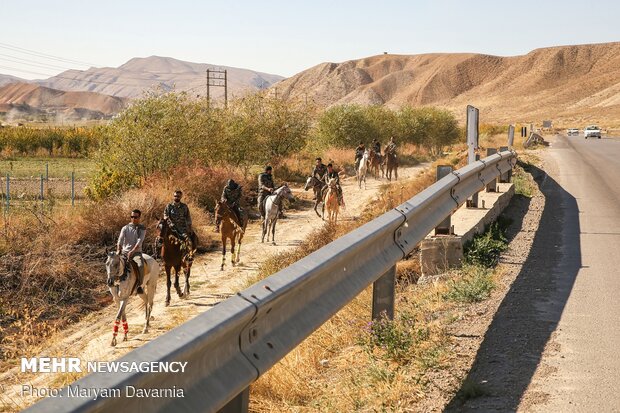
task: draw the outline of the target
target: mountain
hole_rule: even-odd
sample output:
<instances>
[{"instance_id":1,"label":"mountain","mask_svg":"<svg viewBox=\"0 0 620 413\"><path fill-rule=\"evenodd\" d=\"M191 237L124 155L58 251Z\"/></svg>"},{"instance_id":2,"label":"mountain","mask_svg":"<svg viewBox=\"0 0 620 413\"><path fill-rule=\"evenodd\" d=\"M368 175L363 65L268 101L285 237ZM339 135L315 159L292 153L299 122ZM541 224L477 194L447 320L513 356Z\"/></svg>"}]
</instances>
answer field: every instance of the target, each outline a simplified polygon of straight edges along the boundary
<instances>
[{"instance_id":1,"label":"mountain","mask_svg":"<svg viewBox=\"0 0 620 413\"><path fill-rule=\"evenodd\" d=\"M38 81L39 84L56 89L70 91L91 91L119 97L136 98L142 96L144 91L157 87L167 90L187 91L192 94L206 96L207 92L207 69L227 70L228 90L229 99L236 94L267 88L283 77L244 69L200 63L187 62L167 57L152 56L145 58L134 58L117 68L91 68L85 71L69 70L45 80ZM212 97L218 98L224 95L223 87L212 87L210 92Z\"/></svg>"},{"instance_id":2,"label":"mountain","mask_svg":"<svg viewBox=\"0 0 620 413\"><path fill-rule=\"evenodd\" d=\"M509 122L551 120L579 126L588 122L613 122L620 125L620 42L613 43L555 47L537 49L523 56L505 57L470 53L405 55L381 55L339 63L323 63L282 81L273 86L283 98L310 98L322 106L350 103L386 105L393 108L407 103L416 106L432 105L451 109L462 121L467 103L481 109L481 122Z\"/></svg>"},{"instance_id":3,"label":"mountain","mask_svg":"<svg viewBox=\"0 0 620 413\"><path fill-rule=\"evenodd\" d=\"M55 120L59 118L66 120L105 119L122 110L127 105L128 100L124 98L114 97L92 92L67 92L53 89L30 83L13 83L0 87L0 115L8 120L16 119L35 120Z\"/></svg>"},{"instance_id":4,"label":"mountain","mask_svg":"<svg viewBox=\"0 0 620 413\"><path fill-rule=\"evenodd\" d=\"M6 84L18 82L25 82L27 81L14 76L8 75L0 74L0 86L2 86Z\"/></svg>"}]
</instances>

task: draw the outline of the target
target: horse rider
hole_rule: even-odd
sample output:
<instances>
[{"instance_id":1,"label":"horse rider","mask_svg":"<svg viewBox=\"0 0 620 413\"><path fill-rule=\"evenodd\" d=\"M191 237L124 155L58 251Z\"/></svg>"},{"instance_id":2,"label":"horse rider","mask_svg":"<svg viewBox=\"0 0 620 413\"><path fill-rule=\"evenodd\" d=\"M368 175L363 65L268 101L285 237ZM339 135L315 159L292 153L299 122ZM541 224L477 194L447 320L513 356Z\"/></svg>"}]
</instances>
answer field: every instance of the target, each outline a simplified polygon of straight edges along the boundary
<instances>
[{"instance_id":1,"label":"horse rider","mask_svg":"<svg viewBox=\"0 0 620 413\"><path fill-rule=\"evenodd\" d=\"M130 265L133 267L137 277L137 288L136 293L143 294L142 284L144 277L144 261L142 255L142 246L146 233L146 227L140 223L141 211L135 208L130 214L131 222L124 226L121 230L118 240L116 253L120 255L124 259L125 265L125 270L121 278L121 282L126 279L130 270Z\"/></svg>"},{"instance_id":2,"label":"horse rider","mask_svg":"<svg viewBox=\"0 0 620 413\"><path fill-rule=\"evenodd\" d=\"M339 205L344 205L344 202L342 194L342 189L340 185L339 176L338 172L334 171L332 163L327 164L327 173L324 175L323 180L326 185L329 184L330 179L336 179L336 186ZM327 192L327 185L324 191ZM322 195L325 196L325 194Z\"/></svg>"},{"instance_id":3,"label":"horse rider","mask_svg":"<svg viewBox=\"0 0 620 413\"><path fill-rule=\"evenodd\" d=\"M221 197L221 202L226 203L236 216L237 220L240 225L242 222L242 216L243 212L240 206L240 201L242 193L242 187L232 179L229 179L226 186L224 188ZM219 233L222 217L219 213L216 217L216 227L215 232Z\"/></svg>"},{"instance_id":4,"label":"horse rider","mask_svg":"<svg viewBox=\"0 0 620 413\"><path fill-rule=\"evenodd\" d=\"M356 146L355 153L355 168L356 172L359 168L359 166L360 162L363 157L365 150L365 146L361 141L357 147Z\"/></svg>"},{"instance_id":5,"label":"horse rider","mask_svg":"<svg viewBox=\"0 0 620 413\"><path fill-rule=\"evenodd\" d=\"M314 168L313 168L311 176L315 178L319 181L322 181L324 176L327 172L327 167L322 163L322 159L319 157L315 158L316 164ZM312 199L316 201L316 197Z\"/></svg>"},{"instance_id":6,"label":"horse rider","mask_svg":"<svg viewBox=\"0 0 620 413\"><path fill-rule=\"evenodd\" d=\"M375 138L373 138L372 144L372 148L374 151L376 153L380 155L381 155L381 143Z\"/></svg>"},{"instance_id":7,"label":"horse rider","mask_svg":"<svg viewBox=\"0 0 620 413\"><path fill-rule=\"evenodd\" d=\"M272 171L272 167L268 165L265 168L263 173L258 176L258 193L259 191L258 201L259 211L262 218L266 217L265 216L265 203L267 196L271 195L274 191L275 186L273 180Z\"/></svg>"},{"instance_id":8,"label":"horse rider","mask_svg":"<svg viewBox=\"0 0 620 413\"><path fill-rule=\"evenodd\" d=\"M186 241L190 240L194 248L196 245L196 238L195 234L192 230L192 222L189 208L187 204L181 202L182 196L183 195L182 191L177 189L173 194L173 201L166 206L164 210L164 219L168 220L172 230L183 240Z\"/></svg>"},{"instance_id":9,"label":"horse rider","mask_svg":"<svg viewBox=\"0 0 620 413\"><path fill-rule=\"evenodd\" d=\"M394 140L394 137L391 137L387 145L386 144L385 153L388 154L395 154L396 148L396 144Z\"/></svg>"}]
</instances>

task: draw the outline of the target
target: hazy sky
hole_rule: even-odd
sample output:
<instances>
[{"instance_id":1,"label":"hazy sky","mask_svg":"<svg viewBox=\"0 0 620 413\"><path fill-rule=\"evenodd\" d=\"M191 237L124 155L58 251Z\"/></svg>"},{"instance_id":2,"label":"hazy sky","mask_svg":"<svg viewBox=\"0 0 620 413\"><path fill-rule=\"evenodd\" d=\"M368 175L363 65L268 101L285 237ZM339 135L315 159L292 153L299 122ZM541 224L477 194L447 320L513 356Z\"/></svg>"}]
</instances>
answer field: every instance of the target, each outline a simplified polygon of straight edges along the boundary
<instances>
[{"instance_id":1,"label":"hazy sky","mask_svg":"<svg viewBox=\"0 0 620 413\"><path fill-rule=\"evenodd\" d=\"M491 0L454 0L368 1L364 0L262 1L229 0L215 1L158 0L56 1L0 0L0 73L27 78L43 78L62 72L64 68L87 69L85 65L44 58L34 53L20 53L16 47L93 65L117 67L133 57L164 56L195 62L239 67L288 76L325 61L339 62L383 53L412 54L435 52L475 52L506 56L523 54L535 48L562 45L620 41L620 0L513 1Z\"/></svg>"}]
</instances>

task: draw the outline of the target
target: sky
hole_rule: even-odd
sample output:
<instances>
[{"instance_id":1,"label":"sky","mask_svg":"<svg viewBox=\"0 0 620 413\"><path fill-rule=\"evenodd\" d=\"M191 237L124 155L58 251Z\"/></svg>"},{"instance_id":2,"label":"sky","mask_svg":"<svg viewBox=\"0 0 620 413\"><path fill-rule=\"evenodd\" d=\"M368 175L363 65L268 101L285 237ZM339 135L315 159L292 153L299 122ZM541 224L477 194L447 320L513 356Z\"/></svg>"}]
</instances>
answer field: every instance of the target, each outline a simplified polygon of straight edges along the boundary
<instances>
[{"instance_id":1,"label":"sky","mask_svg":"<svg viewBox=\"0 0 620 413\"><path fill-rule=\"evenodd\" d=\"M8 74L27 79L46 78L68 69L84 70L90 67L117 67L134 57L165 56L187 61L244 68L288 77L323 62L340 62L384 53L407 54L450 52L472 52L506 56L521 55L540 47L620 41L620 0L511 1L492 0L373 0L254 1L238 0L166 0L50 1L0 0L0 74Z\"/></svg>"}]
</instances>

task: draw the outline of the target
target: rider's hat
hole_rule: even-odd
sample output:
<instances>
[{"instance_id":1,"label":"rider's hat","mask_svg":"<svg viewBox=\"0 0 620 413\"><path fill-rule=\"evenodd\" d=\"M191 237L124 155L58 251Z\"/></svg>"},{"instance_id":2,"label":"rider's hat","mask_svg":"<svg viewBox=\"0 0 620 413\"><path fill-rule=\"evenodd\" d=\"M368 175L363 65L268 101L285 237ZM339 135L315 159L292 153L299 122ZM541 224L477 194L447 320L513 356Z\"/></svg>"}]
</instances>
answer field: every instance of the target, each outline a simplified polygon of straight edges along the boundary
<instances>
[{"instance_id":1,"label":"rider's hat","mask_svg":"<svg viewBox=\"0 0 620 413\"><path fill-rule=\"evenodd\" d=\"M265 172L273 170L271 169L273 168L269 165L268 164L265 168Z\"/></svg>"}]
</instances>

